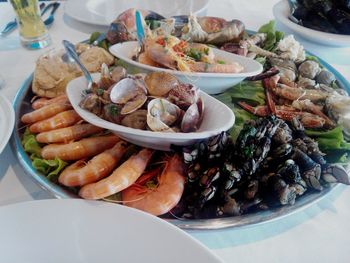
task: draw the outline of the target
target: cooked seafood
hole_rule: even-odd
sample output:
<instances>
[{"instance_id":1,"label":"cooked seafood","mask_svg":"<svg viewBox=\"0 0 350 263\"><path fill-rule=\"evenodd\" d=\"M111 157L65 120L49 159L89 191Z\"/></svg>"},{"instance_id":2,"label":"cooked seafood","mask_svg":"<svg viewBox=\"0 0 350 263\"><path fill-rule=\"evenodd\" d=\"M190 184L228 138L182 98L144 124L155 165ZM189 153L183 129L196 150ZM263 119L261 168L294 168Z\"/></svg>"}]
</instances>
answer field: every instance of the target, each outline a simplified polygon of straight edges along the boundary
<instances>
[{"instance_id":1,"label":"cooked seafood","mask_svg":"<svg viewBox=\"0 0 350 263\"><path fill-rule=\"evenodd\" d=\"M200 126L204 113L204 104L199 95L199 91L197 87L191 85L179 83L176 77L168 73L162 72L154 72L144 75L136 75L123 78L111 86L99 86L92 89L92 93L87 94L80 103L81 107L99 116L112 122L133 128L142 129L148 129L153 131L180 132L195 132ZM103 76L109 75L104 72Z\"/></svg>"},{"instance_id":2,"label":"cooked seafood","mask_svg":"<svg viewBox=\"0 0 350 263\"><path fill-rule=\"evenodd\" d=\"M22 123L33 123L47 119L59 113L72 109L72 107L67 98L66 99L55 103L49 104L33 111L29 113L24 114L21 118Z\"/></svg>"},{"instance_id":3,"label":"cooked seafood","mask_svg":"<svg viewBox=\"0 0 350 263\"><path fill-rule=\"evenodd\" d=\"M178 207L172 211L177 217L192 218L203 218L223 216L241 215L253 210L265 209L279 205L292 205L298 197L311 189L321 191L327 183L339 182L349 184L349 179L345 170L340 167L328 166L316 142L305 134L303 126L295 117L290 124L271 116L247 122L238 137L235 144L224 133L209 140L184 149L183 154L184 159L188 166L187 171L187 181L183 195ZM331 177L328 172L334 172Z\"/></svg>"},{"instance_id":4,"label":"cooked seafood","mask_svg":"<svg viewBox=\"0 0 350 263\"><path fill-rule=\"evenodd\" d=\"M147 56L147 61L151 60L157 65L158 65L175 70L183 71L196 72L221 73L238 73L244 70L243 66L236 62L229 62L215 58L212 48L204 44L190 43L172 36L157 36L155 37L151 36L145 39L143 61ZM147 64L151 64L148 61Z\"/></svg>"},{"instance_id":5,"label":"cooked seafood","mask_svg":"<svg viewBox=\"0 0 350 263\"><path fill-rule=\"evenodd\" d=\"M30 131L34 133L39 133L57 129L67 127L72 125L80 121L81 121L81 117L73 110L68 110L59 113L49 118L33 123L29 128Z\"/></svg>"},{"instance_id":6,"label":"cooked seafood","mask_svg":"<svg viewBox=\"0 0 350 263\"><path fill-rule=\"evenodd\" d=\"M103 178L109 175L110 173L116 166L124 154L127 148L127 142L121 141L114 146L95 156L90 160L87 163L86 160L79 160L64 169L60 175L58 181L62 184L69 187L81 186L98 181Z\"/></svg>"},{"instance_id":7,"label":"cooked seafood","mask_svg":"<svg viewBox=\"0 0 350 263\"><path fill-rule=\"evenodd\" d=\"M105 136L91 137L79 140L80 141L73 142L66 144L50 144L43 147L41 154L43 158L48 160L56 158L56 157L62 160L67 161L78 160L97 155L107 149L112 147L120 140L117 136L113 135L107 135Z\"/></svg>"},{"instance_id":8,"label":"cooked seafood","mask_svg":"<svg viewBox=\"0 0 350 263\"><path fill-rule=\"evenodd\" d=\"M87 136L96 134L102 131L103 131L103 129L87 123L83 123L85 124L78 124L64 128L39 133L36 137L36 140L41 143L67 143L73 140L78 140Z\"/></svg>"},{"instance_id":9,"label":"cooked seafood","mask_svg":"<svg viewBox=\"0 0 350 263\"><path fill-rule=\"evenodd\" d=\"M115 170L114 170L112 174L105 178L95 183L88 184L84 186L80 189L79 194L82 198L87 199L100 199L112 195L121 191L133 184L143 173L148 163L152 156L153 151L148 149L143 149L137 154L132 156Z\"/></svg>"},{"instance_id":10,"label":"cooked seafood","mask_svg":"<svg viewBox=\"0 0 350 263\"><path fill-rule=\"evenodd\" d=\"M157 182L153 187L149 187L150 184L146 185L148 180L142 183L136 181L136 183L122 191L122 196L123 204L149 213L157 216L169 212L179 201L183 193L185 183L184 166L180 156L178 155L173 155L166 163L164 169L158 177Z\"/></svg>"},{"instance_id":11,"label":"cooked seafood","mask_svg":"<svg viewBox=\"0 0 350 263\"><path fill-rule=\"evenodd\" d=\"M154 12L146 10L139 10L141 13L145 21L144 26L146 31L153 30L156 34L169 35L171 34L187 41L203 43L219 44L238 41L244 32L244 24L238 20L227 21L221 18L215 17L197 17L193 15L187 16L175 16L167 19L160 15ZM112 22L107 33L107 38L111 44L127 41L136 40L137 38L136 34L135 15L136 9L128 9L119 15L116 20ZM146 26L147 23L149 27Z\"/></svg>"}]
</instances>

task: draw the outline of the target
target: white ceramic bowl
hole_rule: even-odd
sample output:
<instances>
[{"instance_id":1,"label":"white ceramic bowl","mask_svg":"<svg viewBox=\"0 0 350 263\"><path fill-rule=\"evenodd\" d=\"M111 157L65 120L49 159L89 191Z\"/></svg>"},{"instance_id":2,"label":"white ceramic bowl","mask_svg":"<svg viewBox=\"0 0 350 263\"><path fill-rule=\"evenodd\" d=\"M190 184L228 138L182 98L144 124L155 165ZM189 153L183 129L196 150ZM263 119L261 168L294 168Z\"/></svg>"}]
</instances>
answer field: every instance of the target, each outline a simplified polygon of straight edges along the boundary
<instances>
[{"instance_id":1,"label":"white ceramic bowl","mask_svg":"<svg viewBox=\"0 0 350 263\"><path fill-rule=\"evenodd\" d=\"M247 77L256 75L262 72L263 68L261 64L252 59L237 55L214 48L213 49L215 55L219 60L228 61L232 61L240 63L244 67L244 71L240 73L194 73L182 72L174 70L155 67L143 64L132 60L132 57L137 53L138 42L134 41L130 41L128 42L119 43L110 47L109 51L115 56L129 64L136 67L142 72L161 71L170 73L176 76L181 82L193 84L200 88L203 91L209 94L218 94L237 84Z\"/></svg>"},{"instance_id":2,"label":"white ceramic bowl","mask_svg":"<svg viewBox=\"0 0 350 263\"><path fill-rule=\"evenodd\" d=\"M88 87L84 77L78 77L67 84L67 95L75 111L86 121L97 126L107 129L113 132L123 139L132 143L145 147L160 150L170 150L170 145L189 145L199 140L211 137L229 129L234 125L235 117L231 109L221 102L203 92L199 92L205 107L203 120L200 128L196 132L186 133L176 133L156 132L131 128L116 124L103 119L88 111L81 108L79 104L82 99L83 91ZM95 81L99 80L99 74L92 74Z\"/></svg>"},{"instance_id":3,"label":"white ceramic bowl","mask_svg":"<svg viewBox=\"0 0 350 263\"><path fill-rule=\"evenodd\" d=\"M304 38L313 42L323 45L338 47L350 46L350 35L344 35L328 33L323 32L304 27L293 22L287 17L290 15L290 8L287 0L283 0L275 4L273 8L273 13L277 21L292 31Z\"/></svg>"},{"instance_id":4,"label":"white ceramic bowl","mask_svg":"<svg viewBox=\"0 0 350 263\"><path fill-rule=\"evenodd\" d=\"M184 15L192 13L198 16L204 16L206 13L209 0L197 0L193 1L183 0L176 0L178 1L168 0L157 1L151 0L130 0L126 1L106 0L70 0L65 2L65 14L81 22L96 25L105 26L109 26L112 21L115 20L118 15L130 8L134 8L151 10L160 14L166 17L177 15Z\"/></svg>"},{"instance_id":5,"label":"white ceramic bowl","mask_svg":"<svg viewBox=\"0 0 350 263\"><path fill-rule=\"evenodd\" d=\"M175 263L180 262L223 263L222 260L196 239L187 233L159 218L135 209L120 205L97 201L90 201L78 199L50 199L25 202L0 207L0 228L1 258L0 262L53 263L91 263L102 262L106 263L115 262L131 263L146 262L160 262Z\"/></svg>"}]
</instances>

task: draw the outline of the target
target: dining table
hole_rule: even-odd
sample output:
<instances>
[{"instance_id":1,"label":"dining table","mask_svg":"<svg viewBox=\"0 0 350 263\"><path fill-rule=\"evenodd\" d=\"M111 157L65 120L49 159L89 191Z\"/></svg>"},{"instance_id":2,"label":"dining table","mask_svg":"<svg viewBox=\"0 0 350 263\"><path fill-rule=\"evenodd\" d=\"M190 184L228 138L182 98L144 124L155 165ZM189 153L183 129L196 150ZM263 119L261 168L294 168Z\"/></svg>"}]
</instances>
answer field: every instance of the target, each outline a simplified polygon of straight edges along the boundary
<instances>
[{"instance_id":1,"label":"dining table","mask_svg":"<svg viewBox=\"0 0 350 263\"><path fill-rule=\"evenodd\" d=\"M286 216L258 224L214 230L184 230L203 244L219 257L224 262L319 262L350 262L350 255L348 251L350 240L350 187L345 185L339 185L317 202ZM5 82L0 92L12 102L25 79L29 77L35 67L35 63L39 56L55 48L62 48L62 40L68 40L75 43L88 39L91 33L95 31L107 31L107 27L94 25L80 22L66 15L64 11L65 1L60 1L61 5L55 16L55 21L48 30L53 43L45 49L29 50L21 46L17 30L4 37L0 37L0 77ZM4 206L29 201L55 198L48 192L42 189L25 171L21 166L17 158L12 138L0 155L0 206ZM227 19L238 19L244 22L246 29L256 31L262 25L274 19L272 9L278 1L274 0L251 0L247 1L231 0L210 0L206 10L206 15L221 17ZM296 35L294 36L306 49L327 62L343 75L346 80L350 82L350 47L331 47L313 43ZM9 21L14 18L14 13L9 2L1 2L0 7L0 29ZM277 23L277 29L293 35L288 29ZM192 262L197 262L193 257Z\"/></svg>"}]
</instances>

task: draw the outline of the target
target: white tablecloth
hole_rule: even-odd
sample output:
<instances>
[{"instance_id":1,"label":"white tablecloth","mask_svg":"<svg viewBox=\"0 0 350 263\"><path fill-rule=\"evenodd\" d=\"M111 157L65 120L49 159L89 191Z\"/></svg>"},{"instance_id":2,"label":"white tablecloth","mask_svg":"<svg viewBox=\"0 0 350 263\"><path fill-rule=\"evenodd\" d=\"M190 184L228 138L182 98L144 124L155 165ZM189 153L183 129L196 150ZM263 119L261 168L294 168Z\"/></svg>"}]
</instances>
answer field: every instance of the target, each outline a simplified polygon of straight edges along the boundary
<instances>
[{"instance_id":1,"label":"white tablecloth","mask_svg":"<svg viewBox=\"0 0 350 263\"><path fill-rule=\"evenodd\" d=\"M237 229L228 229L216 231L189 231L189 233L199 240L226 262L350 262L350 257L347 250L350 239L350 211L349 207L350 193L350 187L340 186L320 202L300 212L282 219L262 225ZM53 43L48 49L33 51L23 49L19 44L18 31L12 33L5 38L0 38L0 74L7 84L0 92L12 101L21 84L33 70L36 58L51 48L60 47L62 39L67 39L73 42L77 42L86 39L92 31L105 30L104 28L91 26L77 22L64 15L64 8L60 7L57 13L55 22L50 30ZM38 186L25 174L9 144L0 155L0 205L8 204L30 200L53 198ZM208 15L223 17L227 19L237 18L243 21L248 29L257 30L259 26L273 18L272 7L277 1L273 0L252 0L246 1L230 0L212 0L207 11ZM350 82L350 48L332 48L319 46L298 38L307 49L324 59L333 66ZM8 21L13 18L13 13L8 3L0 3L0 28Z\"/></svg>"}]
</instances>

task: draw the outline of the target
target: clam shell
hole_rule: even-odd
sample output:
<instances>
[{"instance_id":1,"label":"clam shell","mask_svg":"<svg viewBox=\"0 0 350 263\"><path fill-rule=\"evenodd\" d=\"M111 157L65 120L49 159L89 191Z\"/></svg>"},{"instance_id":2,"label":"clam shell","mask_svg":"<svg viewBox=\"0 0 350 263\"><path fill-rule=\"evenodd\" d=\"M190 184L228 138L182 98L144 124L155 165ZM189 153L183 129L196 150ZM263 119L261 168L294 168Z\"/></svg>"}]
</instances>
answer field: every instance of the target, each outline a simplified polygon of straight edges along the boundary
<instances>
[{"instance_id":1,"label":"clam shell","mask_svg":"<svg viewBox=\"0 0 350 263\"><path fill-rule=\"evenodd\" d=\"M121 104L125 104L126 103L130 100L135 97L135 93L136 94L144 93L146 96L146 92L139 82L134 79L129 78L125 78L116 83L111 90L110 94L110 98L113 103Z\"/></svg>"},{"instance_id":2,"label":"clam shell","mask_svg":"<svg viewBox=\"0 0 350 263\"><path fill-rule=\"evenodd\" d=\"M138 80L133 79L129 78L125 78L116 83L111 90L110 94L110 98L113 103L120 104L125 104L121 111L123 115L129 114L137 110L142 107L147 100L147 95L142 83Z\"/></svg>"},{"instance_id":3,"label":"clam shell","mask_svg":"<svg viewBox=\"0 0 350 263\"><path fill-rule=\"evenodd\" d=\"M193 132L199 129L201 123L204 115L203 113L204 111L204 104L201 98L199 98L197 102L198 103L193 103L187 110L184 115L182 119L181 126L181 131L184 132Z\"/></svg>"},{"instance_id":4,"label":"clam shell","mask_svg":"<svg viewBox=\"0 0 350 263\"><path fill-rule=\"evenodd\" d=\"M153 72L146 75L145 80L146 85L148 92L151 96L156 96L160 97L164 96L169 93L169 91L178 86L179 82L176 77L171 74L164 72Z\"/></svg>"},{"instance_id":5,"label":"clam shell","mask_svg":"<svg viewBox=\"0 0 350 263\"><path fill-rule=\"evenodd\" d=\"M148 105L147 122L150 129L154 131L173 131L169 126L175 123L181 116L182 111L179 107L165 99L156 98L150 101Z\"/></svg>"}]
</instances>

